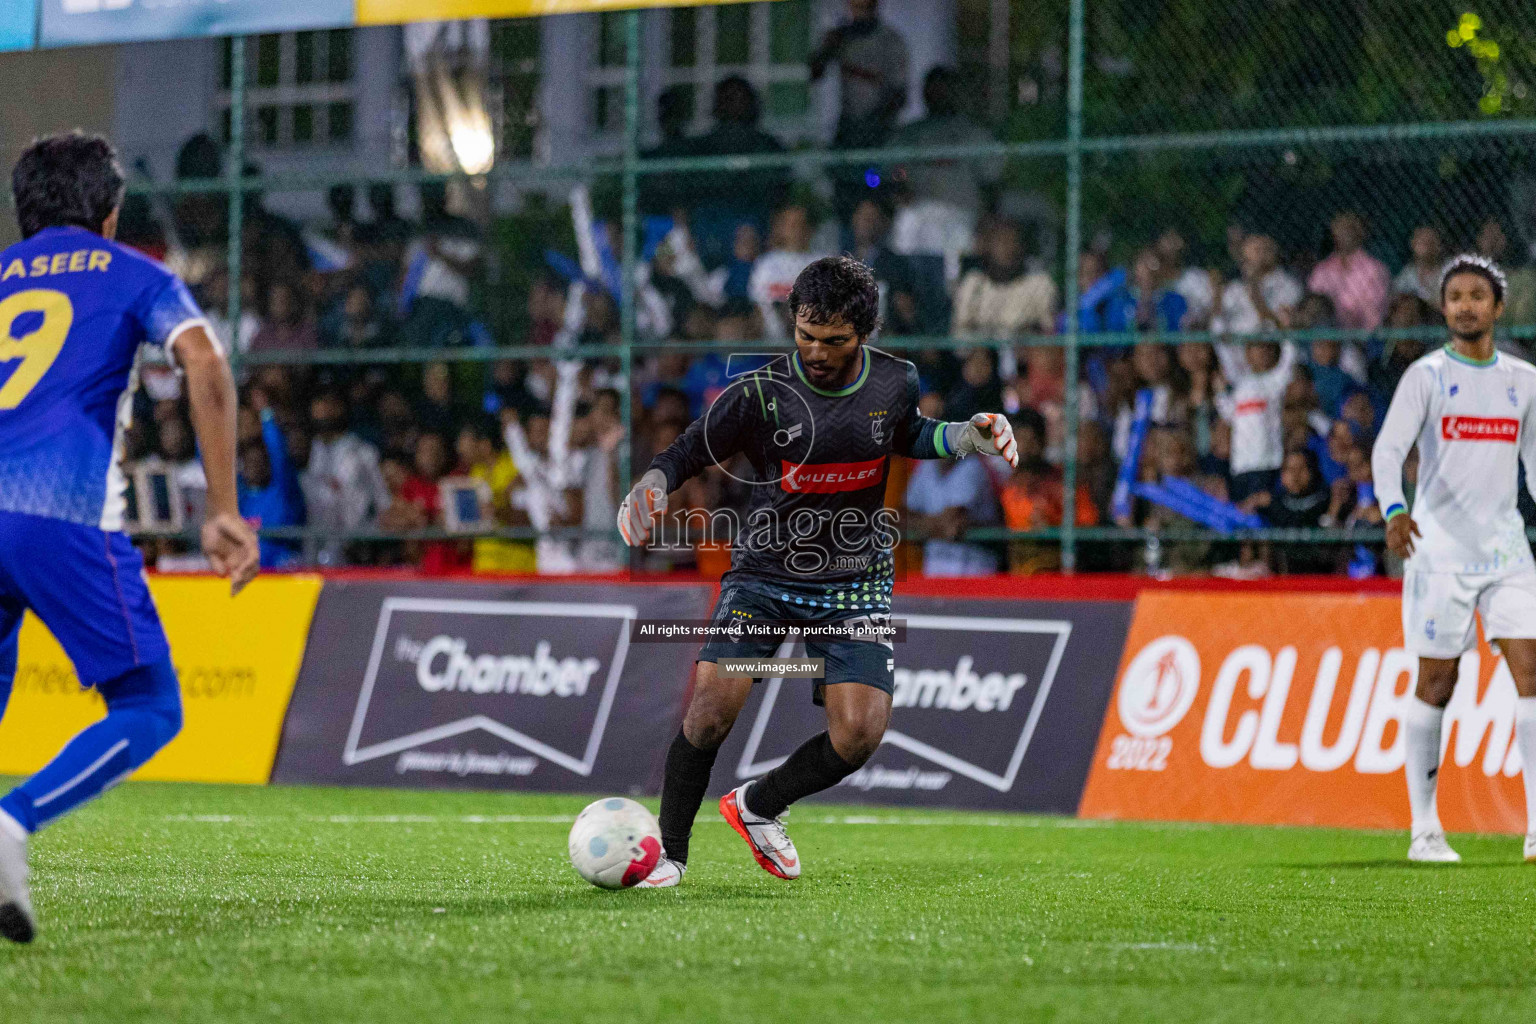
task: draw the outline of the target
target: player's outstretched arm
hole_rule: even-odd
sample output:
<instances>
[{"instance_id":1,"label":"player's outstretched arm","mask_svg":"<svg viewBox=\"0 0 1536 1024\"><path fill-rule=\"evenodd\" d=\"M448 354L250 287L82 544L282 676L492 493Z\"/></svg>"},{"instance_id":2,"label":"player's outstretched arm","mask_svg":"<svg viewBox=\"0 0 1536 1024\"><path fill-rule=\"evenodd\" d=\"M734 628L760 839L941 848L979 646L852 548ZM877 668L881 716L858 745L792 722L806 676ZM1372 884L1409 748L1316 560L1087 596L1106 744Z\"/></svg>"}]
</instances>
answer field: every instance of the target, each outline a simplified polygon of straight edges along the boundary
<instances>
[{"instance_id":1,"label":"player's outstretched arm","mask_svg":"<svg viewBox=\"0 0 1536 1024\"><path fill-rule=\"evenodd\" d=\"M1414 550L1413 538L1419 535L1419 529L1407 511L1403 480L1403 467L1409 452L1415 443L1427 417L1433 380L1421 366L1411 368L1399 382L1373 449L1371 459L1373 483L1379 505L1386 519L1386 539L1389 550L1403 558L1411 556Z\"/></svg>"},{"instance_id":2,"label":"player's outstretched arm","mask_svg":"<svg viewBox=\"0 0 1536 1024\"><path fill-rule=\"evenodd\" d=\"M744 448L745 441L754 431L763 429L772 409L764 395L764 386L753 373L735 381L701 417L696 420L667 448L658 454L622 503L618 516L618 527L625 543L633 548L648 544L658 515L665 513L668 506L668 495L710 465L722 465Z\"/></svg>"},{"instance_id":3,"label":"player's outstretched arm","mask_svg":"<svg viewBox=\"0 0 1536 1024\"><path fill-rule=\"evenodd\" d=\"M1003 457L1013 469L1017 467L1018 455L1011 424L1005 415L997 413L978 413L967 421L947 422L925 417L919 410L920 382L916 366L909 363L907 367L907 396L905 413L898 422L894 453L918 459L956 458L977 452Z\"/></svg>"},{"instance_id":4,"label":"player's outstretched arm","mask_svg":"<svg viewBox=\"0 0 1536 1024\"><path fill-rule=\"evenodd\" d=\"M255 533L239 514L235 476L237 398L232 375L222 350L202 326L193 326L181 332L175 339L174 355L186 376L191 418L201 453L207 482L207 513L202 530L202 547L215 573L231 580L231 594L238 594L256 575L259 568L259 548Z\"/></svg>"}]
</instances>

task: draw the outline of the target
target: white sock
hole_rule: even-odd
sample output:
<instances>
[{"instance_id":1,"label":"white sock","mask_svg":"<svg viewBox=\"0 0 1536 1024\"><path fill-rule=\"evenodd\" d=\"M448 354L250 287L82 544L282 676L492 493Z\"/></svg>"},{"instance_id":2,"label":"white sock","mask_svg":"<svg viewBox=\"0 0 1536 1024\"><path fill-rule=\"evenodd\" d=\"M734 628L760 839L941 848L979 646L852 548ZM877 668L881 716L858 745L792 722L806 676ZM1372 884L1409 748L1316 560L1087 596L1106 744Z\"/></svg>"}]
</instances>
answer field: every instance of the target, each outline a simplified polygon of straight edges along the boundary
<instances>
[{"instance_id":1,"label":"white sock","mask_svg":"<svg viewBox=\"0 0 1536 1024\"><path fill-rule=\"evenodd\" d=\"M1412 832L1442 831L1436 800L1442 721L1445 709L1431 705L1415 696L1410 701L1404 719L1406 754L1405 766L1412 816Z\"/></svg>"},{"instance_id":2,"label":"white sock","mask_svg":"<svg viewBox=\"0 0 1536 1024\"><path fill-rule=\"evenodd\" d=\"M14 839L21 842L27 842L28 834L25 828L5 811L0 809L0 831L9 835Z\"/></svg>"},{"instance_id":3,"label":"white sock","mask_svg":"<svg viewBox=\"0 0 1536 1024\"><path fill-rule=\"evenodd\" d=\"M1522 761L1528 820L1528 831L1536 831L1536 696L1516 699L1516 742Z\"/></svg>"}]
</instances>

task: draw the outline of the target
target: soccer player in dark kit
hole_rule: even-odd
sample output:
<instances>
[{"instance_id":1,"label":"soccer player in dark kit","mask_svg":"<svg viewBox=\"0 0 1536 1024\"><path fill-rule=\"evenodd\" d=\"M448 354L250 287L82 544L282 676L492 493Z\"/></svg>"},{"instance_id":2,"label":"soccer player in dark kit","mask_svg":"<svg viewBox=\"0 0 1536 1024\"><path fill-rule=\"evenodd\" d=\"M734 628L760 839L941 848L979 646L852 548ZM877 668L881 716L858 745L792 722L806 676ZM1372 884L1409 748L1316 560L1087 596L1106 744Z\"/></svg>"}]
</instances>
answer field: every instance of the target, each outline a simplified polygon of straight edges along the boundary
<instances>
[{"instance_id":1,"label":"soccer player in dark kit","mask_svg":"<svg viewBox=\"0 0 1536 1024\"><path fill-rule=\"evenodd\" d=\"M868 267L849 257L827 257L810 264L798 277L788 300L794 323L795 351L734 379L711 407L651 463L624 501L618 515L621 534L630 547L647 544L671 492L710 465L726 467L740 454L749 466L749 508L733 539L732 568L723 578L713 625L750 621L842 623L871 639L806 638L807 657L824 659L824 676L814 686L815 701L825 707L828 729L800 746L782 765L722 797L720 813L747 842L761 868L782 879L798 878L802 864L780 818L792 802L835 785L865 763L882 741L892 706L895 649L877 627L888 622L894 577L895 513L883 506L890 457L961 458L980 453L1018 462L1011 426L1001 413L979 413L968 422L939 422L918 414L919 376L913 363L865 344L878 325L878 287ZM720 659L771 657L784 639L778 636L711 637L699 654L695 687L683 724L668 753L660 817L664 855L642 887L677 886L685 873L692 825L706 791L716 754L748 698L754 679L721 673Z\"/></svg>"}]
</instances>

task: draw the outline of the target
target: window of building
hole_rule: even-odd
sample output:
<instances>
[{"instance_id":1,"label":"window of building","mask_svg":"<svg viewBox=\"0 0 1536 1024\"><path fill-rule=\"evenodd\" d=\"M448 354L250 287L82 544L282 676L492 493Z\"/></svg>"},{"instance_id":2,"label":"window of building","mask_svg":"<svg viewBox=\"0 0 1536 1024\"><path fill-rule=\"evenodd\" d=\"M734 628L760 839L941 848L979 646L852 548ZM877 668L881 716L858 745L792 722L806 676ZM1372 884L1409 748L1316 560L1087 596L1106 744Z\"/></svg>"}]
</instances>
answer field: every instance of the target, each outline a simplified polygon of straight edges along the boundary
<instances>
[{"instance_id":1,"label":"window of building","mask_svg":"<svg viewBox=\"0 0 1536 1024\"><path fill-rule=\"evenodd\" d=\"M244 39L247 74L246 91L246 144L253 149L293 149L349 145L355 133L355 67L352 30L340 29L263 35ZM231 137L232 39L222 39L221 88L218 97L221 137L227 145Z\"/></svg>"},{"instance_id":2,"label":"window of building","mask_svg":"<svg viewBox=\"0 0 1536 1024\"><path fill-rule=\"evenodd\" d=\"M806 130L811 97L807 62L812 45L812 0L777 0L773 2L737 3L706 7L686 7L651 13L662 29L653 35L665 48L657 91L682 85L694 131L708 129L713 89L718 81L736 74L749 80L762 98L765 126L790 138ZM618 132L623 126L625 39L624 12L597 14L596 66L589 71L591 124L597 133ZM654 118L654 109L642 111L648 121Z\"/></svg>"},{"instance_id":3,"label":"window of building","mask_svg":"<svg viewBox=\"0 0 1536 1024\"><path fill-rule=\"evenodd\" d=\"M529 159L533 154L539 123L537 100L541 62L541 26L538 18L519 18L490 22L490 87L488 96L498 142L498 157L502 159Z\"/></svg>"}]
</instances>

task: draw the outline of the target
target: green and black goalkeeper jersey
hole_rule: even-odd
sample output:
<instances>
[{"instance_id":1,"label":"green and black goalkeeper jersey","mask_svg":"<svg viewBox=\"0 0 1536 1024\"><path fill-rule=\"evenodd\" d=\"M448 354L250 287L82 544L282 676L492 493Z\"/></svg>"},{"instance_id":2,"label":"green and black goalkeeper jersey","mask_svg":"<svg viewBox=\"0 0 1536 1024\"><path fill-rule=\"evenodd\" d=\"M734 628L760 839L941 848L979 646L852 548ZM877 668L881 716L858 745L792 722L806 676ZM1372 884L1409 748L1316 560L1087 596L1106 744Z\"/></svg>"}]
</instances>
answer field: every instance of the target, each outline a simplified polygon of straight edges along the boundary
<instances>
[{"instance_id":1,"label":"green and black goalkeeper jersey","mask_svg":"<svg viewBox=\"0 0 1536 1024\"><path fill-rule=\"evenodd\" d=\"M777 357L765 367L735 378L714 404L651 464L666 475L669 493L710 465L721 465L751 485L747 511L735 524L730 582L761 582L800 597L858 591L858 604L887 608L894 574L891 550L896 540L896 514L883 505L891 455L938 459L953 454L942 423L918 414L919 376L913 363L865 344L858 378L835 392L814 386L806 379L797 353ZM709 527L717 531L728 525L717 513ZM732 458L740 453L750 466L745 472ZM693 528L705 526L702 513Z\"/></svg>"}]
</instances>

